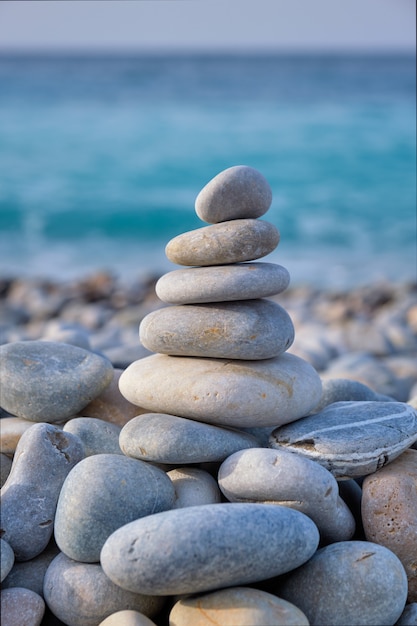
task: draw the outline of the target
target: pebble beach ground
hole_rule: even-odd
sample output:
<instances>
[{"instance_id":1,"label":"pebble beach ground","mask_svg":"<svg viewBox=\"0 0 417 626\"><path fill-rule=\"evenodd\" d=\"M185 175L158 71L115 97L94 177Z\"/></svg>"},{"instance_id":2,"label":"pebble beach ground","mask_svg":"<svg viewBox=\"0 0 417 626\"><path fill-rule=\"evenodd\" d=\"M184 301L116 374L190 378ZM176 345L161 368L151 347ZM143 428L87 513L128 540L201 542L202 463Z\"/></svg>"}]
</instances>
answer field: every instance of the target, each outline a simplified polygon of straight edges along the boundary
<instances>
[{"instance_id":1,"label":"pebble beach ground","mask_svg":"<svg viewBox=\"0 0 417 626\"><path fill-rule=\"evenodd\" d=\"M167 246L167 258L189 267L160 276L147 273L126 284L106 270L64 282L44 278L0 277L0 304L2 512L1 539L2 616L5 626L152 626L349 626L411 626L417 624L417 283L385 282L339 291L300 285L288 286L289 272L279 265L249 262L264 257L280 238L272 227L262 227L256 220L269 208L269 187L255 170L241 166L225 171L205 187L196 202L197 215L213 225L184 235Z\"/></svg>"}]
</instances>

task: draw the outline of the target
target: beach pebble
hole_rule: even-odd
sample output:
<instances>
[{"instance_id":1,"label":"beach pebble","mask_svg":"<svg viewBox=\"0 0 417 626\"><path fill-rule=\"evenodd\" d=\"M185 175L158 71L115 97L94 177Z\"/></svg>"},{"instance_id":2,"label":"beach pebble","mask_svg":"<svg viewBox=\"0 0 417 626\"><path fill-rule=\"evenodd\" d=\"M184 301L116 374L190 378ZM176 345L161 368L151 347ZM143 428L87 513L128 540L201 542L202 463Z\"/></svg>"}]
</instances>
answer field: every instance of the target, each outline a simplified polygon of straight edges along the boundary
<instances>
[{"instance_id":1,"label":"beach pebble","mask_svg":"<svg viewBox=\"0 0 417 626\"><path fill-rule=\"evenodd\" d=\"M398 621L396 622L395 626L417 626L417 602L412 602L414 603L407 604L405 608Z\"/></svg>"},{"instance_id":2,"label":"beach pebble","mask_svg":"<svg viewBox=\"0 0 417 626\"><path fill-rule=\"evenodd\" d=\"M143 614L133 610L122 610L114 613L100 622L99 626L156 626L155 623Z\"/></svg>"},{"instance_id":3,"label":"beach pebble","mask_svg":"<svg viewBox=\"0 0 417 626\"><path fill-rule=\"evenodd\" d=\"M417 602L417 450L410 449L405 451L390 464L364 479L362 487L363 492L362 501L362 516L366 539L384 546L396 554L404 566L408 579L408 602Z\"/></svg>"},{"instance_id":4,"label":"beach pebble","mask_svg":"<svg viewBox=\"0 0 417 626\"><path fill-rule=\"evenodd\" d=\"M2 589L17 587L21 587L32 590L43 598L43 587L45 574L51 562L59 552L59 550L53 538L52 538L44 551L32 559L23 562L15 561L13 566L9 573L2 583Z\"/></svg>"},{"instance_id":5,"label":"beach pebble","mask_svg":"<svg viewBox=\"0 0 417 626\"><path fill-rule=\"evenodd\" d=\"M2 590L0 594L1 602L1 617L3 626L40 626L45 612L45 603L42 597L31 590L23 588L16 587L8 589Z\"/></svg>"},{"instance_id":6,"label":"beach pebble","mask_svg":"<svg viewBox=\"0 0 417 626\"><path fill-rule=\"evenodd\" d=\"M122 454L119 444L119 436L121 431L121 427L103 420L97 418L87 417L78 417L68 421L63 428L64 432L69 432L79 437L83 444L85 457L97 454Z\"/></svg>"},{"instance_id":7,"label":"beach pebble","mask_svg":"<svg viewBox=\"0 0 417 626\"><path fill-rule=\"evenodd\" d=\"M83 327L79 325L65 323L58 320L52 320L45 325L41 339L46 341L67 343L87 350L91 350L90 339L90 333Z\"/></svg>"},{"instance_id":8,"label":"beach pebble","mask_svg":"<svg viewBox=\"0 0 417 626\"><path fill-rule=\"evenodd\" d=\"M174 605L169 616L170 626L213 626L213 624L224 626L259 626L263 625L274 626L310 626L306 616L294 605L265 591L248 587L234 587L209 593L181 599Z\"/></svg>"},{"instance_id":9,"label":"beach pebble","mask_svg":"<svg viewBox=\"0 0 417 626\"><path fill-rule=\"evenodd\" d=\"M287 269L281 265L263 262L253 262L228 265L219 265L207 267L196 267L174 270L163 275L157 282L155 288L156 293L160 300L169 304L189 304L244 300L262 298L275 295L284 291L289 285L290 277Z\"/></svg>"},{"instance_id":10,"label":"beach pebble","mask_svg":"<svg viewBox=\"0 0 417 626\"><path fill-rule=\"evenodd\" d=\"M263 448L254 448L234 453L225 460L219 468L218 483L223 494L231 502L260 502L286 506L299 511L311 518L319 529L321 542L327 543L351 539L355 531L355 520L347 505L340 497L337 481L324 467L302 456L283 450L275 450Z\"/></svg>"},{"instance_id":11,"label":"beach pebble","mask_svg":"<svg viewBox=\"0 0 417 626\"><path fill-rule=\"evenodd\" d=\"M55 616L68 626L96 626L107 617L120 610L135 610L152 618L162 609L165 599L142 593L134 593L127 591L112 583L104 573L100 565L83 563L72 560L61 553L51 562L45 575L44 590L44 597L47 604Z\"/></svg>"},{"instance_id":12,"label":"beach pebble","mask_svg":"<svg viewBox=\"0 0 417 626\"><path fill-rule=\"evenodd\" d=\"M141 414L129 421L121 431L119 440L121 449L125 455L138 459L160 463L175 464L183 464L222 461L235 451L256 446L256 441L251 435L235 430L203 423L173 415L157 413Z\"/></svg>"},{"instance_id":13,"label":"beach pebble","mask_svg":"<svg viewBox=\"0 0 417 626\"><path fill-rule=\"evenodd\" d=\"M0 432L0 439L1 453L12 455L14 454L18 443L22 435L30 428L34 425L33 421L17 417L2 417L0 423L1 427Z\"/></svg>"},{"instance_id":14,"label":"beach pebble","mask_svg":"<svg viewBox=\"0 0 417 626\"><path fill-rule=\"evenodd\" d=\"M188 467L180 467L167 472L168 477L171 479L175 490L176 498L173 509L175 509L206 504L211 504L220 503L222 498L217 482L210 473L200 468Z\"/></svg>"},{"instance_id":15,"label":"beach pebble","mask_svg":"<svg viewBox=\"0 0 417 626\"><path fill-rule=\"evenodd\" d=\"M200 358L178 357L156 354L135 362L124 371L119 380L120 391L128 401L151 411L176 415L214 424L239 427L276 426L294 421L307 414L319 402L321 395L321 380L316 371L306 362L293 355L285 353L273 359L258 361L238 361Z\"/></svg>"},{"instance_id":16,"label":"beach pebble","mask_svg":"<svg viewBox=\"0 0 417 626\"><path fill-rule=\"evenodd\" d=\"M314 408L314 412L319 412L327 406L336 402L347 401L394 401L394 399L377 393L366 385L355 380L339 378L322 379L322 396L318 405Z\"/></svg>"},{"instance_id":17,"label":"beach pebble","mask_svg":"<svg viewBox=\"0 0 417 626\"><path fill-rule=\"evenodd\" d=\"M12 548L4 539L0 538L0 582L2 583L11 570L13 566L15 559L14 553Z\"/></svg>"},{"instance_id":18,"label":"beach pebble","mask_svg":"<svg viewBox=\"0 0 417 626\"><path fill-rule=\"evenodd\" d=\"M2 394L1 399L2 407L14 415L37 422L58 422L73 416L102 392L112 379L113 367L107 359L84 349L64 343L37 340L31 341L17 342L0 346L0 358L2 362Z\"/></svg>"},{"instance_id":19,"label":"beach pebble","mask_svg":"<svg viewBox=\"0 0 417 626\"><path fill-rule=\"evenodd\" d=\"M53 532L56 507L61 488L69 472L84 456L83 444L76 436L62 431L52 424L39 423L34 425L23 434L17 446L10 474L2 490L2 504L1 526L2 536L12 547L17 560L25 561L33 558L42 552L48 544Z\"/></svg>"},{"instance_id":20,"label":"beach pebble","mask_svg":"<svg viewBox=\"0 0 417 626\"><path fill-rule=\"evenodd\" d=\"M253 219L238 219L224 222L183 233L169 241L165 249L166 256L173 263L185 266L205 266L227 264L255 260L271 253L278 245L280 238L279 232L275 226L269 222Z\"/></svg>"},{"instance_id":21,"label":"beach pebble","mask_svg":"<svg viewBox=\"0 0 417 626\"><path fill-rule=\"evenodd\" d=\"M295 569L311 557L316 550L319 539L317 527L307 516L289 508L262 504L225 503L187 507L148 516L130 523L115 531L107 540L101 552L101 564L106 575L116 584L125 589L158 595L172 595L193 593L263 580Z\"/></svg>"},{"instance_id":22,"label":"beach pebble","mask_svg":"<svg viewBox=\"0 0 417 626\"><path fill-rule=\"evenodd\" d=\"M116 454L100 454L88 457L79 463L69 474L62 487L58 501L55 519L55 540L62 552L72 559L83 562L99 562L100 551L107 537L119 527L141 517L171 508L175 499L175 491L171 481L162 470L148 463Z\"/></svg>"},{"instance_id":23,"label":"beach pebble","mask_svg":"<svg viewBox=\"0 0 417 626\"><path fill-rule=\"evenodd\" d=\"M270 436L270 447L278 449L282 448L304 456L323 465L337 478L352 478L364 476L374 472L392 461L417 440L417 413L409 404L397 402L351 401L353 402L337 402L327 406L323 411L303 418L292 424L276 428Z\"/></svg>"},{"instance_id":24,"label":"beach pebble","mask_svg":"<svg viewBox=\"0 0 417 626\"><path fill-rule=\"evenodd\" d=\"M6 481L10 473L10 472L12 465L12 458L3 453L0 453L0 487L2 487Z\"/></svg>"},{"instance_id":25,"label":"beach pebble","mask_svg":"<svg viewBox=\"0 0 417 626\"><path fill-rule=\"evenodd\" d=\"M116 425L122 427L131 419L141 413L147 411L127 401L119 391L119 379L124 370L120 369L114 369L113 377L109 385L78 414L82 416L97 418Z\"/></svg>"},{"instance_id":26,"label":"beach pebble","mask_svg":"<svg viewBox=\"0 0 417 626\"><path fill-rule=\"evenodd\" d=\"M311 626L393 626L403 611L407 595L407 579L403 566L394 553L384 547L371 542L361 541L346 541L331 544L318 550L314 556L296 571L290 573L284 582L278 583L276 591L277 595L296 605L307 617Z\"/></svg>"},{"instance_id":27,"label":"beach pebble","mask_svg":"<svg viewBox=\"0 0 417 626\"><path fill-rule=\"evenodd\" d=\"M294 339L294 328L288 313L278 304L265 298L246 301L170 306L154 311L144 318L140 324L139 334L141 343L155 353L174 355L249 360L270 359L288 350Z\"/></svg>"},{"instance_id":28,"label":"beach pebble","mask_svg":"<svg viewBox=\"0 0 417 626\"><path fill-rule=\"evenodd\" d=\"M239 165L223 170L208 182L199 193L195 202L195 210L200 219L209 223L217 223L235 219L260 217L268 211L272 201L272 192L269 184L262 174L255 169L245 165Z\"/></svg>"}]
</instances>

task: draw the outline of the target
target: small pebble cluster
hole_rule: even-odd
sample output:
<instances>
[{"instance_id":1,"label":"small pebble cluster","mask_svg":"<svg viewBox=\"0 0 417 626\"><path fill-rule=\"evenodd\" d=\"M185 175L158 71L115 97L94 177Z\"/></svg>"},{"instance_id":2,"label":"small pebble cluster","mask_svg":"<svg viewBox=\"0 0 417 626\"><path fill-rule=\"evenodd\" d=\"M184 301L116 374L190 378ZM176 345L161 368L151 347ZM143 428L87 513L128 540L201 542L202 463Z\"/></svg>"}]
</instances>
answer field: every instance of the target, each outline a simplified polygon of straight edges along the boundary
<instances>
[{"instance_id":1,"label":"small pebble cluster","mask_svg":"<svg viewBox=\"0 0 417 626\"><path fill-rule=\"evenodd\" d=\"M59 326L37 339L21 335L0 345L2 428L1 610L3 624L90 626L208 626L213 623L229 626L365 625L410 626L417 623L417 399L412 397L412 385L417 379L409 362L403 363L403 387L396 376L387 376L382 384L368 386L366 376L349 377L348 353L338 375L319 375L321 353L312 340L296 345L298 332L283 303L291 276L283 266L260 261L277 247L280 236L275 226L260 218L268 211L273 195L263 175L248 166L237 166L220 173L205 186L196 199L196 213L207 225L172 239L165 248L168 260L184 267L161 276L154 287L161 304L142 311L137 352L124 353L122 363L90 345L88 335L73 327ZM372 360L364 369L371 381L384 375L366 352L360 358ZM390 343L405 341L406 333L391 323Z\"/></svg>"}]
</instances>

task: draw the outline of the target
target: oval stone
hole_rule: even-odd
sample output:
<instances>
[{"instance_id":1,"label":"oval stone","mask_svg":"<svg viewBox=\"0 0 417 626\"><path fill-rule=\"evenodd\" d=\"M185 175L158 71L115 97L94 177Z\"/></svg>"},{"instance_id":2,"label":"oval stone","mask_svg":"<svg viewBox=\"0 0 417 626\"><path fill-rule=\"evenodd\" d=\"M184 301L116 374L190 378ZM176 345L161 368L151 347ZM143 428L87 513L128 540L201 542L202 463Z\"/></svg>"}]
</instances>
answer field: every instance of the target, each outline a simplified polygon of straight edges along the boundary
<instances>
[{"instance_id":1,"label":"oval stone","mask_svg":"<svg viewBox=\"0 0 417 626\"><path fill-rule=\"evenodd\" d=\"M319 530L322 544L351 539L355 531L355 521L348 507L340 497L337 481L324 467L304 457L282 450L274 450L262 448L254 448L234 453L224 461L220 467L218 477L219 488L230 502L259 502L283 505L304 513L315 522Z\"/></svg>"},{"instance_id":2,"label":"oval stone","mask_svg":"<svg viewBox=\"0 0 417 626\"><path fill-rule=\"evenodd\" d=\"M123 610L112 614L101 622L100 622L99 626L156 626L155 622L150 619L143 614L137 611L131 610Z\"/></svg>"},{"instance_id":3,"label":"oval stone","mask_svg":"<svg viewBox=\"0 0 417 626\"><path fill-rule=\"evenodd\" d=\"M255 219L238 219L208 226L181 234L169 241L165 249L166 256L173 263L185 266L206 266L236 263L253 260L264 257L273 251L278 245L280 238L279 232L275 226L268 222Z\"/></svg>"},{"instance_id":4,"label":"oval stone","mask_svg":"<svg viewBox=\"0 0 417 626\"><path fill-rule=\"evenodd\" d=\"M107 540L101 552L101 562L104 572L114 583L127 590L158 595L171 595L193 593L215 589L220 587L244 584L269 578L295 569L311 557L316 550L319 538L317 527L307 516L288 508L261 504L236 504L226 503L188 507L160 513L137 520L115 531Z\"/></svg>"},{"instance_id":5,"label":"oval stone","mask_svg":"<svg viewBox=\"0 0 417 626\"><path fill-rule=\"evenodd\" d=\"M173 483L176 495L176 499L173 508L177 509L192 506L220 503L222 498L220 490L216 481L213 476L203 469L191 467L181 467L169 471L167 474Z\"/></svg>"},{"instance_id":6,"label":"oval stone","mask_svg":"<svg viewBox=\"0 0 417 626\"><path fill-rule=\"evenodd\" d=\"M93 399L100 394L113 378L113 367L106 358L76 346L63 343L37 340L11 343L0 346L0 352L2 385L1 406L14 415L37 422L58 422L73 416Z\"/></svg>"},{"instance_id":7,"label":"oval stone","mask_svg":"<svg viewBox=\"0 0 417 626\"><path fill-rule=\"evenodd\" d=\"M307 617L311 626L344 626L348 625L391 626L396 623L404 608L407 595L407 580L403 566L397 557L389 550L372 542L360 541L346 541L331 544L318 550L308 563L303 564L297 571L290 573L284 582L278 585L276 591L279 596L296 605Z\"/></svg>"},{"instance_id":8,"label":"oval stone","mask_svg":"<svg viewBox=\"0 0 417 626\"><path fill-rule=\"evenodd\" d=\"M277 264L261 262L246 263L205 267L197 267L175 270L163 275L156 283L155 290L158 297L164 302L171 304L189 304L256 299L276 295L284 291L289 285L290 277L287 269Z\"/></svg>"},{"instance_id":9,"label":"oval stone","mask_svg":"<svg viewBox=\"0 0 417 626\"><path fill-rule=\"evenodd\" d=\"M11 570L13 566L15 560L15 556L12 548L4 539L0 538L0 581L2 583Z\"/></svg>"},{"instance_id":10,"label":"oval stone","mask_svg":"<svg viewBox=\"0 0 417 626\"><path fill-rule=\"evenodd\" d=\"M84 452L86 457L96 454L122 454L119 444L119 436L121 431L121 427L103 420L97 418L85 417L78 417L68 421L63 428L64 432L69 432L79 437L84 445Z\"/></svg>"},{"instance_id":11,"label":"oval stone","mask_svg":"<svg viewBox=\"0 0 417 626\"><path fill-rule=\"evenodd\" d=\"M172 306L159 309L148 314L140 324L140 342L151 351L158 353L185 356L194 356L246 360L258 360L272 358L288 350L294 339L294 329L290 316L280 305L270 300L258 299L257 300Z\"/></svg>"},{"instance_id":12,"label":"oval stone","mask_svg":"<svg viewBox=\"0 0 417 626\"><path fill-rule=\"evenodd\" d=\"M162 470L147 463L120 455L102 454L88 457L78 464L68 476L62 488L58 502L55 520L55 540L62 552L72 559L83 562L99 562L100 551L107 537L119 527L141 517L171 508L175 499L175 491L171 481Z\"/></svg>"},{"instance_id":13,"label":"oval stone","mask_svg":"<svg viewBox=\"0 0 417 626\"><path fill-rule=\"evenodd\" d=\"M393 462L365 478L362 487L362 516L366 539L384 546L394 552L401 561L407 574L408 580L408 602L417 602L417 450L407 449L399 456Z\"/></svg>"},{"instance_id":14,"label":"oval stone","mask_svg":"<svg viewBox=\"0 0 417 626\"><path fill-rule=\"evenodd\" d=\"M2 583L2 589L16 587L22 587L33 591L43 598L43 587L45 574L51 562L57 555L60 551L52 537L46 549L37 556L27 561L21 562L16 561L8 575Z\"/></svg>"},{"instance_id":15,"label":"oval stone","mask_svg":"<svg viewBox=\"0 0 417 626\"><path fill-rule=\"evenodd\" d=\"M3 626L40 626L45 612L45 603L42 597L31 590L19 587L1 590L1 617Z\"/></svg>"},{"instance_id":16,"label":"oval stone","mask_svg":"<svg viewBox=\"0 0 417 626\"><path fill-rule=\"evenodd\" d=\"M195 209L199 218L205 222L216 223L239 218L258 218L268 211L272 201L272 192L268 182L262 174L254 168L244 165L237 165L224 170L211 179L203 188L198 195L195 202Z\"/></svg>"},{"instance_id":17,"label":"oval stone","mask_svg":"<svg viewBox=\"0 0 417 626\"><path fill-rule=\"evenodd\" d=\"M327 406L323 411L303 418L292 424L277 428L270 434L270 447L281 448L303 455L323 465L338 479L364 476L374 472L393 460L417 440L417 413L409 404L398 402L352 401L350 402L337 402Z\"/></svg>"},{"instance_id":18,"label":"oval stone","mask_svg":"<svg viewBox=\"0 0 417 626\"><path fill-rule=\"evenodd\" d=\"M294 605L265 591L248 587L234 587L192 597L187 597L179 600L172 609L169 616L170 626L212 626L219 623L223 626L252 626L257 625L280 626L310 626L306 616Z\"/></svg>"},{"instance_id":19,"label":"oval stone","mask_svg":"<svg viewBox=\"0 0 417 626\"><path fill-rule=\"evenodd\" d=\"M124 454L133 458L160 463L175 464L182 464L223 461L227 456L239 450L256 446L256 439L248 434L223 427L219 427L172 415L156 413L150 413L137 416L128 422L123 428L120 434L120 446Z\"/></svg>"},{"instance_id":20,"label":"oval stone","mask_svg":"<svg viewBox=\"0 0 417 626\"><path fill-rule=\"evenodd\" d=\"M17 560L25 561L33 558L42 552L48 544L53 532L57 503L61 488L69 472L85 456L82 443L77 436L62 431L53 425L45 423L35 424L23 434L17 446L10 474L1 491L1 529L3 538L10 544Z\"/></svg>"},{"instance_id":21,"label":"oval stone","mask_svg":"<svg viewBox=\"0 0 417 626\"><path fill-rule=\"evenodd\" d=\"M142 613L151 618L160 611L165 599L138 592L134 593L122 589L118 586L113 584L105 574L99 564L90 564L82 563L72 560L61 553L51 563L45 575L44 590L45 601L55 616L65 624L69 626L96 626L107 617L117 611L131 609Z\"/></svg>"},{"instance_id":22,"label":"oval stone","mask_svg":"<svg viewBox=\"0 0 417 626\"><path fill-rule=\"evenodd\" d=\"M136 361L125 370L119 381L121 393L131 402L151 411L176 415L214 424L240 427L275 426L296 420L305 415L318 403L321 395L321 379L310 364L291 354L285 353L273 359L258 361L239 361L185 357L177 357L158 354Z\"/></svg>"}]
</instances>

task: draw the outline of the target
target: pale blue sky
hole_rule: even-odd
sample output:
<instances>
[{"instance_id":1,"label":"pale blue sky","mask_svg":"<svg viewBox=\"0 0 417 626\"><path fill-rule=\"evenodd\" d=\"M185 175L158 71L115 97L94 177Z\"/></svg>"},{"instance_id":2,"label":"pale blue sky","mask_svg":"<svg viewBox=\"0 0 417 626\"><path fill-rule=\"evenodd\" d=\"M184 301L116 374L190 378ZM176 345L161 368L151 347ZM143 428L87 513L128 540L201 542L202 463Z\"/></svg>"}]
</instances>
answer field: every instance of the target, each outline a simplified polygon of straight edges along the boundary
<instances>
[{"instance_id":1,"label":"pale blue sky","mask_svg":"<svg viewBox=\"0 0 417 626\"><path fill-rule=\"evenodd\" d=\"M15 1L3 0L0 4L0 49L95 50L157 50L161 49L208 50L366 50L415 51L416 0L128 0L81 0Z\"/></svg>"}]
</instances>

